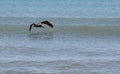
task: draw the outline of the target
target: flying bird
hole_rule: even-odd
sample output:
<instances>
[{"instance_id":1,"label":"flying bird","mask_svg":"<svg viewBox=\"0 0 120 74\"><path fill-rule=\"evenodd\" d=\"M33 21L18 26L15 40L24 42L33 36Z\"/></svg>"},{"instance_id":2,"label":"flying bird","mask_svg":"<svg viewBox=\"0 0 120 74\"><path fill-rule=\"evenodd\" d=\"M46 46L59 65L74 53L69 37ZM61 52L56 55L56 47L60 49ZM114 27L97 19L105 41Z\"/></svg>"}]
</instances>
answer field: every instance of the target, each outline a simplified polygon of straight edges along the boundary
<instances>
[{"instance_id":1,"label":"flying bird","mask_svg":"<svg viewBox=\"0 0 120 74\"><path fill-rule=\"evenodd\" d=\"M41 25L43 24L44 25L50 26L49 27L53 28L53 23L52 25L49 21L45 20L47 21L43 21L37 24L33 23L30 25L29 30L31 32L32 27L37 27L42 28L40 27L44 28L45 27Z\"/></svg>"}]
</instances>

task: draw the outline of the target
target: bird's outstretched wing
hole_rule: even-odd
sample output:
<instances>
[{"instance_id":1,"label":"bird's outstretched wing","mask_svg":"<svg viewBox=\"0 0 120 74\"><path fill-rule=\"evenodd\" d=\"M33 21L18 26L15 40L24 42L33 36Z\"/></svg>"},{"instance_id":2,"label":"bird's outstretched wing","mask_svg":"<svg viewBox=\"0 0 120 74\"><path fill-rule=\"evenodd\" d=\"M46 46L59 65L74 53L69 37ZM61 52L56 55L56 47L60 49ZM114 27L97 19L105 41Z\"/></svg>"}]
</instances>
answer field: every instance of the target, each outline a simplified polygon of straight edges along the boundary
<instances>
[{"instance_id":1,"label":"bird's outstretched wing","mask_svg":"<svg viewBox=\"0 0 120 74\"><path fill-rule=\"evenodd\" d=\"M49 21L45 20L47 21L42 21L41 24L45 24L52 28L53 28L53 23L52 25Z\"/></svg>"},{"instance_id":2,"label":"bird's outstretched wing","mask_svg":"<svg viewBox=\"0 0 120 74\"><path fill-rule=\"evenodd\" d=\"M30 33L31 32L32 26L34 24L31 24L29 28Z\"/></svg>"}]
</instances>

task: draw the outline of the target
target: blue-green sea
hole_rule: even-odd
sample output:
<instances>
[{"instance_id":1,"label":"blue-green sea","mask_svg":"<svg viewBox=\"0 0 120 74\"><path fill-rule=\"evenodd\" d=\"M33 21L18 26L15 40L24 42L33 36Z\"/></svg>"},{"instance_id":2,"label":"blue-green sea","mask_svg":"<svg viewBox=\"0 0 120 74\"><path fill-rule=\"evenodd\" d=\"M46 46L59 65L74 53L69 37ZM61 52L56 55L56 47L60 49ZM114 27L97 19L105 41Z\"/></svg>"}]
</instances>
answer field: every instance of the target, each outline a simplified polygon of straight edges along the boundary
<instances>
[{"instance_id":1,"label":"blue-green sea","mask_svg":"<svg viewBox=\"0 0 120 74\"><path fill-rule=\"evenodd\" d=\"M119 15L120 9L120 1L118 0L0 0L0 74L120 74L120 13ZM34 23L38 23L45 20L47 20L54 25L54 28L50 28L49 26L41 24L46 28L39 28L33 27L31 31L32 32L29 32L29 28L30 24Z\"/></svg>"}]
</instances>

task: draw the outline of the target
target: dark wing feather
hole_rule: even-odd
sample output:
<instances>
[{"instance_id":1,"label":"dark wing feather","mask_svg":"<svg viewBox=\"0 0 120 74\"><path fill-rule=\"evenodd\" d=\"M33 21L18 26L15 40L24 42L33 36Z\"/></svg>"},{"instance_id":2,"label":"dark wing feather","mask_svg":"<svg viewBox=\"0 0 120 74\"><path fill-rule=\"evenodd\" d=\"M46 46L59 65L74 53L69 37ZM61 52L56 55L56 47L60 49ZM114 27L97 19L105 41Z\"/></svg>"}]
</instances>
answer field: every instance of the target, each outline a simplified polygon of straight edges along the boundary
<instances>
[{"instance_id":1,"label":"dark wing feather","mask_svg":"<svg viewBox=\"0 0 120 74\"><path fill-rule=\"evenodd\" d=\"M53 28L53 24L52 24L48 21L43 21L40 23L48 25L49 27Z\"/></svg>"},{"instance_id":2,"label":"dark wing feather","mask_svg":"<svg viewBox=\"0 0 120 74\"><path fill-rule=\"evenodd\" d=\"M34 24L31 24L29 28L30 33L31 32L32 26Z\"/></svg>"}]
</instances>

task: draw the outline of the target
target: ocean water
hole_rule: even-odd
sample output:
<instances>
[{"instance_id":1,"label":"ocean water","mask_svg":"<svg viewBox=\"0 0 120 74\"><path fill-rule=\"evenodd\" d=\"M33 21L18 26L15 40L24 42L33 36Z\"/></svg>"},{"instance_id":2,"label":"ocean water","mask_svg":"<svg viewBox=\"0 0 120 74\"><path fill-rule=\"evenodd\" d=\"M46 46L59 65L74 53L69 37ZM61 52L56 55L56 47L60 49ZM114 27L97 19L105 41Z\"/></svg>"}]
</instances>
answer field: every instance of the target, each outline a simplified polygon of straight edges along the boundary
<instances>
[{"instance_id":1,"label":"ocean water","mask_svg":"<svg viewBox=\"0 0 120 74\"><path fill-rule=\"evenodd\" d=\"M1 0L0 3L0 16L6 17L10 16L19 17L73 17L71 18L76 17L76 18L83 17L87 17L91 18L92 17L96 18L97 17L101 17L105 18L108 17L112 18L115 17L119 18L120 16L119 11L120 13L120 0L73 0L75 1L71 0Z\"/></svg>"},{"instance_id":2,"label":"ocean water","mask_svg":"<svg viewBox=\"0 0 120 74\"><path fill-rule=\"evenodd\" d=\"M1 0L0 3L0 9L1 7L0 14L0 74L120 74L120 18L120 13L119 15L120 9L120 1L118 0ZM54 28L51 28L45 25L42 25L46 28L32 28L32 32L30 33L28 29L29 29L29 25L32 23L37 23L43 21L43 20L47 20L51 22L54 26Z\"/></svg>"}]
</instances>

